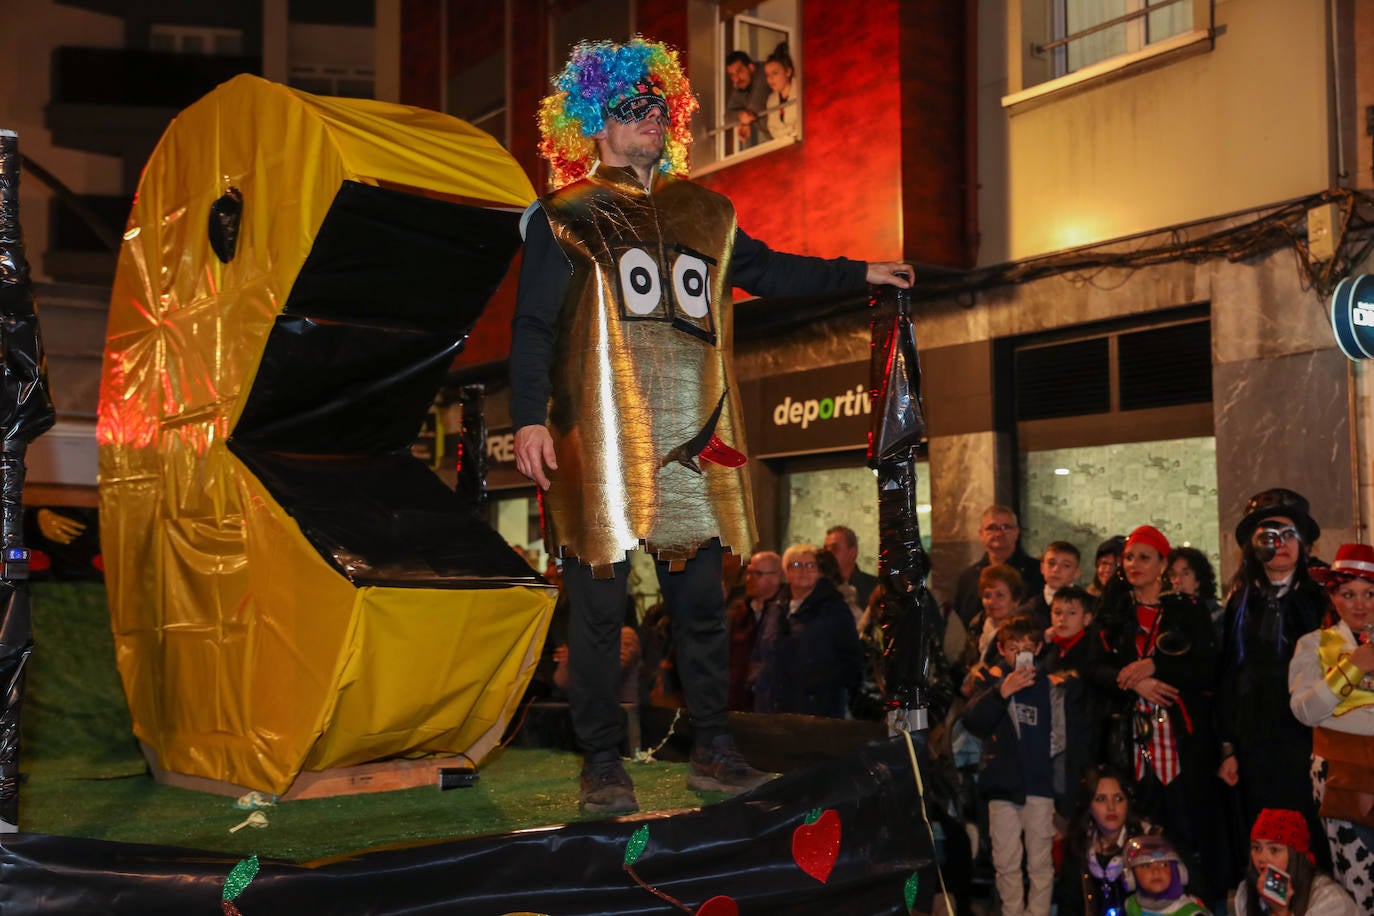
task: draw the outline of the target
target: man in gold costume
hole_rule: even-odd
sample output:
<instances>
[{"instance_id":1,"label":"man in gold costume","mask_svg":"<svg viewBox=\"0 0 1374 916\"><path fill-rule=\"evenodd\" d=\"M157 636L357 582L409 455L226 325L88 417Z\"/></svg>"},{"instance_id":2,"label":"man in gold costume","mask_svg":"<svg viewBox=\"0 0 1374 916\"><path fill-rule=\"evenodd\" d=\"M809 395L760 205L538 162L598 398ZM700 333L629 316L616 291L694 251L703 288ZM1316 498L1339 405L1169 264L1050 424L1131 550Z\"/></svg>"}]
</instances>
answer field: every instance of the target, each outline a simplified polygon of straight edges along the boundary
<instances>
[{"instance_id":1,"label":"man in gold costume","mask_svg":"<svg viewBox=\"0 0 1374 916\"><path fill-rule=\"evenodd\" d=\"M749 552L756 540L747 472L743 422L731 365L731 288L736 285L761 296L791 296L862 288L865 282L909 286L908 264L829 260L776 253L738 229L729 199L684 180L691 115L696 103L673 50L637 37L625 44L583 42L576 47L541 108L542 153L551 161L558 190L532 205L524 220L525 244L510 359L517 468L542 489L548 550L563 560L563 585L570 603L569 655L571 715L584 756L579 802L588 813L613 814L638 810L632 784L618 757L623 732L617 696L619 636L624 614L628 551L642 547L655 558L659 582L669 613L694 744L687 784L692 790L740 793L768 780L741 757L726 729L728 646L720 581L722 551Z\"/></svg>"}]
</instances>

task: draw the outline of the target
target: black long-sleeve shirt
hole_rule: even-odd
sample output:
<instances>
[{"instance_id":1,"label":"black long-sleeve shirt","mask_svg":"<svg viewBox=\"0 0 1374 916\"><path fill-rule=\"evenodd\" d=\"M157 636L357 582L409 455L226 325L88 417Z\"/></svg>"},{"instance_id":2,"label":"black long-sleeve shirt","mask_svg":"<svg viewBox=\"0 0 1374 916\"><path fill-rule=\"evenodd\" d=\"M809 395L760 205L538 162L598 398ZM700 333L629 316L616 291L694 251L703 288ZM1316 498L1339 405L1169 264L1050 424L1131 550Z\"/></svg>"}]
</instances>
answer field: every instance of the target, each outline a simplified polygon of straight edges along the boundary
<instances>
[{"instance_id":1,"label":"black long-sleeve shirt","mask_svg":"<svg viewBox=\"0 0 1374 916\"><path fill-rule=\"evenodd\" d=\"M528 219L512 335L509 367L511 383L510 408L514 428L545 423L551 387L549 370L554 357L559 317L571 275L571 265L554 238L543 207L535 207ZM737 286L761 297L789 296L860 289L866 283L867 263L843 258L830 260L775 251L736 228L728 287Z\"/></svg>"}]
</instances>

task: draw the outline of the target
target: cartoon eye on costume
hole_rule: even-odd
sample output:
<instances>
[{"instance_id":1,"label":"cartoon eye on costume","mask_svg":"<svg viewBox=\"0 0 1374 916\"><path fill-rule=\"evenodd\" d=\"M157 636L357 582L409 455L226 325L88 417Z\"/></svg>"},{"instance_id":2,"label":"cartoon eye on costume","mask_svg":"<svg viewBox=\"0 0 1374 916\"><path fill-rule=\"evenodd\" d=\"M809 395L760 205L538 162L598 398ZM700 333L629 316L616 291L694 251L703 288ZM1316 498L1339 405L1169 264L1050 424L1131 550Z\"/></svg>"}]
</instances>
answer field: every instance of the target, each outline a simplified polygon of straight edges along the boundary
<instances>
[{"instance_id":1,"label":"cartoon eye on costume","mask_svg":"<svg viewBox=\"0 0 1374 916\"><path fill-rule=\"evenodd\" d=\"M641 317L650 315L659 307L661 300L661 282L658 264L647 252L639 248L631 248L621 255L619 265L622 295L625 306L632 315Z\"/></svg>"},{"instance_id":2,"label":"cartoon eye on costume","mask_svg":"<svg viewBox=\"0 0 1374 916\"><path fill-rule=\"evenodd\" d=\"M674 263L672 272L676 304L689 316L699 319L705 317L709 309L709 267L703 258L691 252L684 252L679 254Z\"/></svg>"}]
</instances>

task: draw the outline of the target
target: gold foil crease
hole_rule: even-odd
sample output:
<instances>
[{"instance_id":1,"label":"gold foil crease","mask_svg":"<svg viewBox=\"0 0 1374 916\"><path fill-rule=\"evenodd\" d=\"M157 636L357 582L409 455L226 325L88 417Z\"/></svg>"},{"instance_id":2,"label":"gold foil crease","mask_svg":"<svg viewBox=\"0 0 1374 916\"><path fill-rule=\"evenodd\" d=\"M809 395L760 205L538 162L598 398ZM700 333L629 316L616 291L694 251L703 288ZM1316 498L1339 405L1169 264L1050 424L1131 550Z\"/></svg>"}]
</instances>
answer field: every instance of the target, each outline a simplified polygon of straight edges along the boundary
<instances>
[{"instance_id":1,"label":"gold foil crease","mask_svg":"<svg viewBox=\"0 0 1374 916\"><path fill-rule=\"evenodd\" d=\"M598 576L610 576L610 566L641 545L657 558L679 565L713 537L737 552L747 552L756 540L748 471L698 460L699 473L666 456L702 433L724 394L724 403L714 432L725 444L747 455L742 414L730 359L732 339L731 298L726 283L736 218L728 199L692 183L657 174L650 194L630 170L602 166L591 176L541 200L555 238L573 266L568 299L561 311L549 421L559 465L544 499L549 550L591 565ZM707 264L706 301L675 283L679 257L702 257ZM625 295L626 276L636 265L645 269L637 279L656 273L658 297Z\"/></svg>"},{"instance_id":2,"label":"gold foil crease","mask_svg":"<svg viewBox=\"0 0 1374 916\"><path fill-rule=\"evenodd\" d=\"M321 98L241 75L185 110L169 126L143 172L119 259L109 315L98 424L102 540L117 661L137 736L165 769L274 793L285 792L302 768L319 770L393 756L461 752L478 760L494 745L530 675L552 611L552 597L541 588L449 589L357 587L328 565L302 535L297 524L224 444L248 396L265 343L341 182L355 181L488 206L523 208L535 193L515 161L489 135L443 114L370 101ZM235 259L224 265L213 254L205 236L210 204L231 186L241 190L245 204Z\"/></svg>"}]
</instances>

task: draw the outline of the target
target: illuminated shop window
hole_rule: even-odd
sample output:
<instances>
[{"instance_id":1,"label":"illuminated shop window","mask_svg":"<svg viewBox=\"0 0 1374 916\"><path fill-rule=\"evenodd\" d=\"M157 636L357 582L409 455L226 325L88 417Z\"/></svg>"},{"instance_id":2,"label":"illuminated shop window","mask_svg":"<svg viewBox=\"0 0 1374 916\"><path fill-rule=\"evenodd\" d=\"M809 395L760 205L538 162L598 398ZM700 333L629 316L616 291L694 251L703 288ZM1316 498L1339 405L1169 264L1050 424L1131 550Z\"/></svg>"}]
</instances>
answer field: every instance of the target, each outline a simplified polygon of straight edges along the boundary
<instances>
[{"instance_id":1,"label":"illuminated shop window","mask_svg":"<svg viewBox=\"0 0 1374 916\"><path fill-rule=\"evenodd\" d=\"M1092 580L1091 560L1098 545L1111 536L1127 533L1145 523L1161 529L1173 546L1193 546L1208 555L1221 580L1215 437L1209 436L1023 452L1020 457L1022 545L1033 555L1053 540L1065 540L1078 547L1082 555L1080 585Z\"/></svg>"},{"instance_id":2,"label":"illuminated shop window","mask_svg":"<svg viewBox=\"0 0 1374 916\"><path fill-rule=\"evenodd\" d=\"M858 567L876 574L878 549L878 494L875 474L859 457L853 465L847 467L790 471L785 474L783 497L787 505L787 518L781 543L775 546L779 552L794 543L810 543L819 547L824 543L827 529L839 523L855 530L859 542ZM931 544L931 496L928 461L918 461L916 473L917 515L924 547L929 551Z\"/></svg>"}]
</instances>

